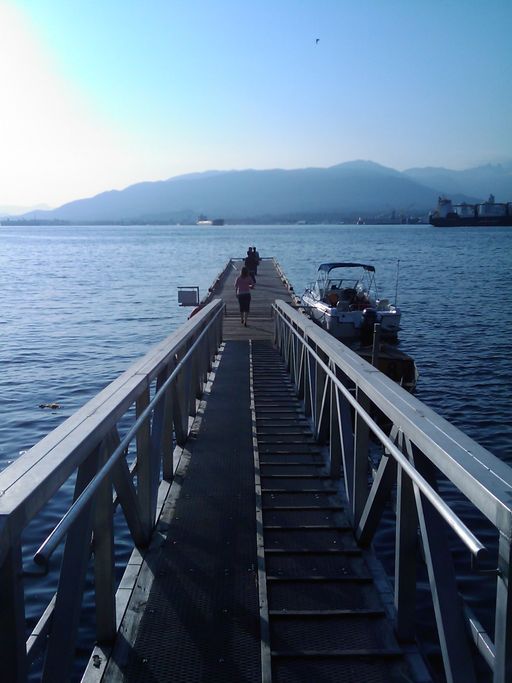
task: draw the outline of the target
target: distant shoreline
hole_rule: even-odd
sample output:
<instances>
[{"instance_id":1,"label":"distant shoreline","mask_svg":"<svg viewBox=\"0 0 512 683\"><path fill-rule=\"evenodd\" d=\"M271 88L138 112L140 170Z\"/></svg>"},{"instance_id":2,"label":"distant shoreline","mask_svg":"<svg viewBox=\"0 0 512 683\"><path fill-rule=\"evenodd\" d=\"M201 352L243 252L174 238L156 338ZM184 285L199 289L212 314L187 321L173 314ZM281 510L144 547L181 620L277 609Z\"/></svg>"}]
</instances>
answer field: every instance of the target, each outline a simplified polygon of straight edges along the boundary
<instances>
[{"instance_id":1,"label":"distant shoreline","mask_svg":"<svg viewBox=\"0 0 512 683\"><path fill-rule=\"evenodd\" d=\"M267 226L272 225L295 226L299 227L319 225L357 225L361 227L368 225L429 225L428 220L424 217L411 217L400 219L381 219L369 217L364 219L356 218L341 220L329 220L323 219L302 221L269 218L265 220L257 219L242 219L230 221L226 220L223 226L208 225L204 226L189 222L135 220L117 221L108 220L88 221L45 220L39 219L11 219L5 218L0 221L0 226L15 227L41 227L45 226L56 227L79 226L138 226L145 225L149 226L156 225L180 227L201 228L206 227L210 228L249 225Z\"/></svg>"}]
</instances>

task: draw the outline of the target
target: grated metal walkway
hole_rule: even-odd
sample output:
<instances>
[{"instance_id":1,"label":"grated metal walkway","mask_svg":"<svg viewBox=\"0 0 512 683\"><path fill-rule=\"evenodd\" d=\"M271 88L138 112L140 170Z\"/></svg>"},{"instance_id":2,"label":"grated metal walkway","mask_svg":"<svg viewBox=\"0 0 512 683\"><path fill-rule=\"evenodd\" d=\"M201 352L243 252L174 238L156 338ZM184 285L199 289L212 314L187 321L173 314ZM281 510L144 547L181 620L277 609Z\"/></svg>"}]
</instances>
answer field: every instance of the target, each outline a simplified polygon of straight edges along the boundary
<instances>
[{"instance_id":1,"label":"grated metal walkway","mask_svg":"<svg viewBox=\"0 0 512 683\"><path fill-rule=\"evenodd\" d=\"M230 683L256 683L261 680L260 665L260 637L257 580L255 500L249 386L249 347L247 342L228 342L225 347L197 434L190 445L189 455L180 465L174 482L175 498L165 509L159 532L165 540L150 561L152 582L131 613L144 610L138 628L126 626L125 633L136 630L133 644L119 644L107 672L107 680L140 683L195 683L216 681Z\"/></svg>"},{"instance_id":2,"label":"grated metal walkway","mask_svg":"<svg viewBox=\"0 0 512 683\"><path fill-rule=\"evenodd\" d=\"M146 558L104 680L143 683L258 683L410 683L415 680L394 637L392 625L367 562L368 554L357 547L345 511L340 485L329 477L322 448L315 441L278 352L272 348L271 304L276 298L293 299L272 259L260 263L248 328L241 326L233 287L237 263L221 276L211 296L222 296L228 304L223 333L226 340L211 388L179 466L156 536L162 541Z\"/></svg>"},{"instance_id":3,"label":"grated metal walkway","mask_svg":"<svg viewBox=\"0 0 512 683\"><path fill-rule=\"evenodd\" d=\"M330 479L320 447L315 443L280 357L268 342L253 342L252 347L252 371L262 503L272 678L275 683L310 683L314 681L341 683L381 682L386 683L411 681L411 676L362 553L355 543L352 530L344 512L343 502L335 482Z\"/></svg>"}]
</instances>

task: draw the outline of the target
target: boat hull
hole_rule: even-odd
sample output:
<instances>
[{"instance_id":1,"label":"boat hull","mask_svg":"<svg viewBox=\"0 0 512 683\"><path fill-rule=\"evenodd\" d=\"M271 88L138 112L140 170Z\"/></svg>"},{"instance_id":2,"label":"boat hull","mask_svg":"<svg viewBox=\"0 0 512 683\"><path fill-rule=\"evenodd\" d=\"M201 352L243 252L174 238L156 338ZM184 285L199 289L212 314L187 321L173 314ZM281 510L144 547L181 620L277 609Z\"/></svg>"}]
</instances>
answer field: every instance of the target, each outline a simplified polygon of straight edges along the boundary
<instances>
[{"instance_id":1,"label":"boat hull","mask_svg":"<svg viewBox=\"0 0 512 683\"><path fill-rule=\"evenodd\" d=\"M388 344L381 344L378 353L377 368L384 374L407 390L411 392L415 389L418 378L418 371L414 359L406 353ZM372 362L372 347L363 347L359 349L354 349L359 356L371 364Z\"/></svg>"},{"instance_id":2,"label":"boat hull","mask_svg":"<svg viewBox=\"0 0 512 683\"><path fill-rule=\"evenodd\" d=\"M352 341L360 339L364 325L364 310L348 311L341 311L336 308L330 307L322 302L314 302L303 296L302 302L306 311L310 317L333 336L342 341ZM377 311L375 321L381 324L381 335L388 339L396 339L400 328L400 312Z\"/></svg>"},{"instance_id":3,"label":"boat hull","mask_svg":"<svg viewBox=\"0 0 512 683\"><path fill-rule=\"evenodd\" d=\"M354 319L341 322L336 315L336 309L330 309L326 306L306 306L307 311L310 318L334 337L347 345L362 358L368 362L372 363L372 346L360 346L361 334L361 324L362 312L346 312L346 316L352 315ZM416 386L418 375L416 364L413 358L390 344L382 343L379 348L377 367L383 373L409 391L413 391ZM389 313L382 316L381 325L381 337L390 340L397 340L400 314L395 315L391 321ZM387 327L383 326L387 323Z\"/></svg>"},{"instance_id":4,"label":"boat hull","mask_svg":"<svg viewBox=\"0 0 512 683\"><path fill-rule=\"evenodd\" d=\"M512 226L512 215L507 215L505 216L490 216L462 217L458 216L436 217L430 217L430 223L436 227L467 227L476 226L489 227Z\"/></svg>"}]
</instances>

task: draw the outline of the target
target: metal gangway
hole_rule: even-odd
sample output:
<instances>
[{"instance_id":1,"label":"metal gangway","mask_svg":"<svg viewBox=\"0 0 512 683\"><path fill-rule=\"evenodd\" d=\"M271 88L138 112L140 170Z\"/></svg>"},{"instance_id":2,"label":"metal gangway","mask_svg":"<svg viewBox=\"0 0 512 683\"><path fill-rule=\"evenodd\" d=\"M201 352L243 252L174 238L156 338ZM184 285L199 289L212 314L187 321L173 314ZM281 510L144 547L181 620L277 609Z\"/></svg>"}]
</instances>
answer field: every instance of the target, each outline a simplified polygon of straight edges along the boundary
<instances>
[{"instance_id":1,"label":"metal gangway","mask_svg":"<svg viewBox=\"0 0 512 683\"><path fill-rule=\"evenodd\" d=\"M240 325L232 283L241 263L232 259L217 279L205 304L180 328L0 474L0 644L2 681L202 681L431 681L416 644L417 567L426 567L446 680L477 683L482 664L495 683L512 681L512 599L510 582L512 489L512 469L311 322L300 310L284 273L272 258L260 263L248 328ZM495 581L494 630L486 631L461 593L451 555L454 538L479 572ZM481 542L443 498L442 477L492 524L496 555ZM25 530L59 497L69 496L66 512L33 549L23 544ZM384 514L395 524L394 574L390 582L371 545ZM37 618L26 615L29 598L54 574L57 588ZM80 636L84 621L95 642L86 655Z\"/></svg>"}]
</instances>

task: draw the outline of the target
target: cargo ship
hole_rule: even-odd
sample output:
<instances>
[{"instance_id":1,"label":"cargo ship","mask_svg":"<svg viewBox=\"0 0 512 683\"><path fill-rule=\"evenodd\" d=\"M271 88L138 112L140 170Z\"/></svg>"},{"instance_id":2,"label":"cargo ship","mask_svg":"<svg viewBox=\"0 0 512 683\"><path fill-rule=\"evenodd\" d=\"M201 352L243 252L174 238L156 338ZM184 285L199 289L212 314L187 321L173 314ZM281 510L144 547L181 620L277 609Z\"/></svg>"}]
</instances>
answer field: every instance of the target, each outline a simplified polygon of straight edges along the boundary
<instances>
[{"instance_id":1,"label":"cargo ship","mask_svg":"<svg viewBox=\"0 0 512 683\"><path fill-rule=\"evenodd\" d=\"M499 203L495 201L495 197L491 194L486 202L474 204L463 202L459 204L454 204L450 199L443 197L439 197L437 208L429 216L429 222L436 227L479 226L512 226L512 202L504 203Z\"/></svg>"}]
</instances>

